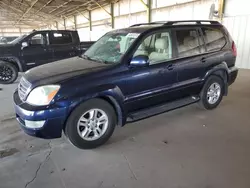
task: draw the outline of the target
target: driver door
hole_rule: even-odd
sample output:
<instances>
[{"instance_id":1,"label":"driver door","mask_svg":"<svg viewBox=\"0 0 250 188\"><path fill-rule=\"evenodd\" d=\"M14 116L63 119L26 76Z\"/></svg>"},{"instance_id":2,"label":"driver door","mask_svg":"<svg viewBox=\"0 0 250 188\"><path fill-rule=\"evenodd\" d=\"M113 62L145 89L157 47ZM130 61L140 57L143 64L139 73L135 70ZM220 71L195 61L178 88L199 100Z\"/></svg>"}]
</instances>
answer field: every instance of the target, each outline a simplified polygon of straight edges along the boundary
<instances>
[{"instance_id":1,"label":"driver door","mask_svg":"<svg viewBox=\"0 0 250 188\"><path fill-rule=\"evenodd\" d=\"M21 54L22 60L25 65L26 65L27 69L27 70L31 68L45 64L53 61L53 52L49 49L48 42L49 44L48 36L48 32L38 32L40 33L35 33L30 36L27 40L22 42L28 42L28 46L23 48L22 46Z\"/></svg>"},{"instance_id":2,"label":"driver door","mask_svg":"<svg viewBox=\"0 0 250 188\"><path fill-rule=\"evenodd\" d=\"M163 30L156 33L150 35L143 40L141 42L134 54L134 57L143 55L148 57L149 61L149 65L144 67L129 67L129 69L126 73L126 85L124 85L123 91L126 96L126 100L125 104L127 112L132 112L140 110L145 108L149 108L175 99L175 86L177 83L177 71L175 67L173 59L172 46L172 35L170 30Z\"/></svg>"}]
</instances>

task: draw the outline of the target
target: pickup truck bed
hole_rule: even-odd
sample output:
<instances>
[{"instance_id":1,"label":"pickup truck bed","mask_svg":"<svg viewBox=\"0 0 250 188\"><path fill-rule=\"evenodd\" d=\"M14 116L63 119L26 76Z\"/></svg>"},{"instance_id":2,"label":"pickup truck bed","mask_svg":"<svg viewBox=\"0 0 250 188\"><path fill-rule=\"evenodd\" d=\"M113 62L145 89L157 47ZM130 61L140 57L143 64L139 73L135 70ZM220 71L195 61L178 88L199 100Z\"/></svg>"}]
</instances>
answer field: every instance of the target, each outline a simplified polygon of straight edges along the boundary
<instances>
[{"instance_id":1,"label":"pickup truck bed","mask_svg":"<svg viewBox=\"0 0 250 188\"><path fill-rule=\"evenodd\" d=\"M80 48L82 53L83 53L96 42L94 41L82 41L84 42L80 42Z\"/></svg>"}]
</instances>

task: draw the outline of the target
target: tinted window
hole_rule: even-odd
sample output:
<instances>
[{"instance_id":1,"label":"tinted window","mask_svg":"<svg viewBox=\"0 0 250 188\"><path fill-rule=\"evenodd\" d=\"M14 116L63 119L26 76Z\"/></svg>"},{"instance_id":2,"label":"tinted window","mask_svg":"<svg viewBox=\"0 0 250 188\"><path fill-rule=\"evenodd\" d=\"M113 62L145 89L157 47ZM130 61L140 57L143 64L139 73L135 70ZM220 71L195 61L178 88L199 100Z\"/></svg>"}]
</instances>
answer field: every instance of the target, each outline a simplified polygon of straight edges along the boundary
<instances>
[{"instance_id":1,"label":"tinted window","mask_svg":"<svg viewBox=\"0 0 250 188\"><path fill-rule=\"evenodd\" d=\"M48 35L44 33L45 34L37 34L30 38L29 40L29 44L32 45L46 45L48 40Z\"/></svg>"},{"instance_id":2,"label":"tinted window","mask_svg":"<svg viewBox=\"0 0 250 188\"><path fill-rule=\"evenodd\" d=\"M183 30L177 30L176 33L177 41L178 57L183 57L195 55L200 54L200 53L205 50L199 45L199 38L197 32L197 30L193 29L187 29Z\"/></svg>"},{"instance_id":3,"label":"tinted window","mask_svg":"<svg viewBox=\"0 0 250 188\"><path fill-rule=\"evenodd\" d=\"M157 33L149 36L145 39L143 40L134 54L134 58L136 56L143 55L148 56L150 64L150 65L160 63L168 60L172 58L172 46L170 34L169 32L164 32L160 33Z\"/></svg>"},{"instance_id":4,"label":"tinted window","mask_svg":"<svg viewBox=\"0 0 250 188\"><path fill-rule=\"evenodd\" d=\"M212 51L219 50L225 46L226 42L226 40L221 30L217 29L209 28L202 28L202 31L207 48L207 51Z\"/></svg>"},{"instance_id":5,"label":"tinted window","mask_svg":"<svg viewBox=\"0 0 250 188\"><path fill-rule=\"evenodd\" d=\"M51 44L68 44L72 43L72 37L70 33L56 32L55 31L52 35L51 42Z\"/></svg>"}]
</instances>

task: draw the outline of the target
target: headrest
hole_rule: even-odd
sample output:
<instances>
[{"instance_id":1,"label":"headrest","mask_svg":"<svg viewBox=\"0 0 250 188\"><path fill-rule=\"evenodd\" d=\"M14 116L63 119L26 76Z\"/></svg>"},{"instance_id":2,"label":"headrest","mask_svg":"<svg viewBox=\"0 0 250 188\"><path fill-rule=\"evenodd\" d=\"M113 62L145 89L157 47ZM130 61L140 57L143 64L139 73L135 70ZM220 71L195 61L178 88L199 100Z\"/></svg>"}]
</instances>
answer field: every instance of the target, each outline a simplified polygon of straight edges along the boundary
<instances>
[{"instance_id":1,"label":"headrest","mask_svg":"<svg viewBox=\"0 0 250 188\"><path fill-rule=\"evenodd\" d=\"M198 46L198 42L196 38L191 36L187 37L184 39L184 46L193 47L194 48Z\"/></svg>"},{"instance_id":2,"label":"headrest","mask_svg":"<svg viewBox=\"0 0 250 188\"><path fill-rule=\"evenodd\" d=\"M156 40L155 44L155 48L158 49L164 50L168 49L168 39L166 38L160 38Z\"/></svg>"}]
</instances>

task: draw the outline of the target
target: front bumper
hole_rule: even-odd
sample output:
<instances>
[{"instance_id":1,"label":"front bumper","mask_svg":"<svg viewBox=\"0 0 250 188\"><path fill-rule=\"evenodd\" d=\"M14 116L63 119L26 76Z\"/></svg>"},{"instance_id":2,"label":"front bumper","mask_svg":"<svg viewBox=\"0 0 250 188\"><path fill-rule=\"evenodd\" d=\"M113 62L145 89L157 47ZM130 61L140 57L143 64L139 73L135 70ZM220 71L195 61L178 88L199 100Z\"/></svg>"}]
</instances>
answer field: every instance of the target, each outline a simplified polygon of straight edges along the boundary
<instances>
[{"instance_id":1,"label":"front bumper","mask_svg":"<svg viewBox=\"0 0 250 188\"><path fill-rule=\"evenodd\" d=\"M65 107L54 107L52 108L44 107L44 109L39 108L35 109L35 107L32 108L31 106L27 104L22 102L19 97L17 91L16 91L13 96L14 100L14 104L16 115L17 121L19 122L20 126L24 131L26 133L29 135L37 137L46 139L59 138L61 137L64 124L65 121L67 116L67 108ZM30 128L25 125L25 120L32 121L45 121L42 127L40 128Z\"/></svg>"},{"instance_id":2,"label":"front bumper","mask_svg":"<svg viewBox=\"0 0 250 188\"><path fill-rule=\"evenodd\" d=\"M231 67L233 68L229 68L229 74L228 85L230 85L234 83L237 77L238 73L238 69L235 67Z\"/></svg>"}]
</instances>

